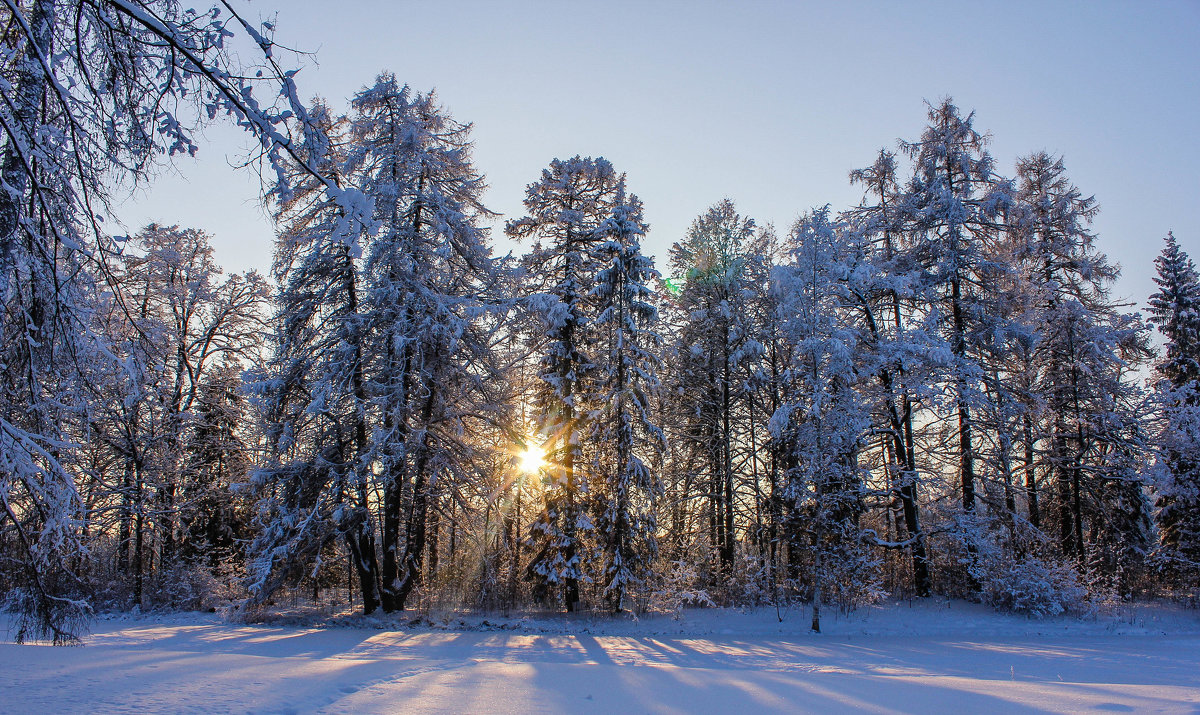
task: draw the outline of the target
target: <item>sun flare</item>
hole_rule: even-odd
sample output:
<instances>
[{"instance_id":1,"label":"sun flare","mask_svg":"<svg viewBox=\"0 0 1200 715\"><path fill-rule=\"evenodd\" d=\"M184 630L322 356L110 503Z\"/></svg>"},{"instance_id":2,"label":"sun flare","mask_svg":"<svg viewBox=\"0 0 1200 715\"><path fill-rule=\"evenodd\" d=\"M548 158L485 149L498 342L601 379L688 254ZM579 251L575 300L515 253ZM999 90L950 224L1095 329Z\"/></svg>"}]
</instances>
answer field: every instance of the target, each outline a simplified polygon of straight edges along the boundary
<instances>
[{"instance_id":1,"label":"sun flare","mask_svg":"<svg viewBox=\"0 0 1200 715\"><path fill-rule=\"evenodd\" d=\"M519 454L519 467L522 472L528 474L536 474L545 466L545 452L541 447L535 444L528 443L524 451Z\"/></svg>"}]
</instances>

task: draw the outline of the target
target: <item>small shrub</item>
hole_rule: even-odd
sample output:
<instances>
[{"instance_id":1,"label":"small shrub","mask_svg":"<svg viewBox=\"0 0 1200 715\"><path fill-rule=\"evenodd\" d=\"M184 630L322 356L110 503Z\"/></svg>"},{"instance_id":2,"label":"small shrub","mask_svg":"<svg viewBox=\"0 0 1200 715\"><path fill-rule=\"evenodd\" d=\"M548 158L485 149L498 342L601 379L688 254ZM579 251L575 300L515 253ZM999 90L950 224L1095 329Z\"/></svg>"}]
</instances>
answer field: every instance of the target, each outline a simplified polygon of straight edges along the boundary
<instances>
[{"instance_id":1,"label":"small shrub","mask_svg":"<svg viewBox=\"0 0 1200 715\"><path fill-rule=\"evenodd\" d=\"M706 589L700 586L703 578L702 572L696 564L686 559L671 561L671 568L663 575L659 584L650 594L651 609L672 613L675 618L679 620L683 607L690 606L715 607L716 604Z\"/></svg>"},{"instance_id":2,"label":"small shrub","mask_svg":"<svg viewBox=\"0 0 1200 715\"><path fill-rule=\"evenodd\" d=\"M1087 589L1081 584L1075 571L1071 566L1041 559L1034 556L1028 556L1023 559L998 559L981 562L970 571L979 583L981 600L996 609L1029 615L1038 618L1081 610L1086 603Z\"/></svg>"}]
</instances>

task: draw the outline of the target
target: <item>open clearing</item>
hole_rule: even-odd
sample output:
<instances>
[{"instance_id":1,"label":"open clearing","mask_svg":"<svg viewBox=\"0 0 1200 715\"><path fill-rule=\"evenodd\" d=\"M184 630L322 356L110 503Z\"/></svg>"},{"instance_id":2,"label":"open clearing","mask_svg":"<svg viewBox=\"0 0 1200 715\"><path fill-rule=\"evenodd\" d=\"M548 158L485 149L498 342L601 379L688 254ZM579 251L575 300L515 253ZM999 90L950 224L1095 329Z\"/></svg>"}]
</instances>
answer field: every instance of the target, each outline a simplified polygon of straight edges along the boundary
<instances>
[{"instance_id":1,"label":"open clearing","mask_svg":"<svg viewBox=\"0 0 1200 715\"><path fill-rule=\"evenodd\" d=\"M910 607L897 603L828 622L824 635L803 632L804 612L792 612L781 625L773 612L693 611L679 621L663 616L638 621L553 617L456 617L409 627L404 620L349 618L316 627L296 624L241 625L207 614L158 614L100 619L82 648L0 644L0 710L11 712L332 712L586 712L657 713L795 711L919 712L1076 711L1117 712L1200 712L1200 621L1194 612L1152 609L1101 619L1036 621L996 614L961 603Z\"/></svg>"}]
</instances>

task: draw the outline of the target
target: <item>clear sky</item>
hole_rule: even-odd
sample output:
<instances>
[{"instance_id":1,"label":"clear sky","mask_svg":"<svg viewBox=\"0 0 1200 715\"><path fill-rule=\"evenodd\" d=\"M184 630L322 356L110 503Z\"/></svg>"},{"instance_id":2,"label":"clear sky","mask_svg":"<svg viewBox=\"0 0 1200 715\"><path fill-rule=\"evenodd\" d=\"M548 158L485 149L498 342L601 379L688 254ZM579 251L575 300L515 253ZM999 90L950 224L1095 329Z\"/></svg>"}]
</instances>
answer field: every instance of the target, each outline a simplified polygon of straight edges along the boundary
<instances>
[{"instance_id":1,"label":"clear sky","mask_svg":"<svg viewBox=\"0 0 1200 715\"><path fill-rule=\"evenodd\" d=\"M976 128L990 134L998 169L1010 176L1017 156L1041 149L1062 155L1073 181L1102 206L1094 226L1102 249L1125 268L1116 293L1141 303L1152 290L1152 262L1168 229L1200 260L1200 2L770 2L369 2L358 0L257 0L244 10L251 17L277 15L277 41L316 54L296 78L303 95L322 94L337 108L385 68L420 91L434 88L456 119L475 123L476 163L489 179L488 206L508 217L521 216L523 190L552 158L582 154L609 158L643 200L651 230L646 249L662 261L696 215L725 196L734 199L744 214L785 231L800 212L827 202L842 210L861 199L846 174L870 163L879 148L918 137L926 119L923 102L951 95L962 110L976 110ZM230 270L269 267L273 230L258 205L256 177L228 168L245 143L234 128L212 128L197 160L186 160L120 213L130 228L150 220L202 228L214 234L218 261ZM497 234L500 252L511 247Z\"/></svg>"}]
</instances>

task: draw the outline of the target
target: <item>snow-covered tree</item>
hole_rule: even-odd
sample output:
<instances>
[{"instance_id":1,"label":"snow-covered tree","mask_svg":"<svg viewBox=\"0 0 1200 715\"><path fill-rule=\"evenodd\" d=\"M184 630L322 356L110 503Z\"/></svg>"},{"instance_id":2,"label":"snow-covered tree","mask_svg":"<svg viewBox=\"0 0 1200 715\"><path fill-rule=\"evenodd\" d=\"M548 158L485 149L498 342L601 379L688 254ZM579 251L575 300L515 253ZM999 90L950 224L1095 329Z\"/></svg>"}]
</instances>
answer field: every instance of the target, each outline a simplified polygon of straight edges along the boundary
<instances>
[{"instance_id":1,"label":"snow-covered tree","mask_svg":"<svg viewBox=\"0 0 1200 715\"><path fill-rule=\"evenodd\" d=\"M657 475L652 472L653 455L663 448L663 431L653 422L651 401L659 387L657 367L662 339L654 328L658 318L650 282L659 278L651 259L641 254L641 241L647 231L639 198L627 194L623 177L618 184L611 215L597 228L602 239L595 252L601 264L592 293L599 311L593 323L599 344L595 354L595 397L598 414L592 419L590 435L596 446L596 488L591 496L595 505L597 530L602 540L601 582L605 598L614 612L622 609L628 588L642 582L657 553L657 518L654 505L662 489Z\"/></svg>"},{"instance_id":2,"label":"snow-covered tree","mask_svg":"<svg viewBox=\"0 0 1200 715\"><path fill-rule=\"evenodd\" d=\"M819 632L821 605L835 587L852 583L861 588L876 577L859 528L865 473L858 456L865 446L871 424L870 408L862 393L861 382L871 376L860 373L858 357L864 341L859 326L850 318L856 287L864 278L863 248L855 244L845 224L831 219L827 205L799 219L788 238L793 260L775 271L774 290L779 291L783 331L794 347L791 364L787 367L785 402L771 418L771 436L783 444L787 455L785 498L790 509L788 522L793 525L793 549L807 555L807 576L812 598L812 629Z\"/></svg>"},{"instance_id":3,"label":"snow-covered tree","mask_svg":"<svg viewBox=\"0 0 1200 715\"><path fill-rule=\"evenodd\" d=\"M528 215L508 223L505 231L514 238L533 238L536 242L526 259L527 271L541 292L532 297L544 323L545 333L538 384L534 398L537 430L547 439L545 507L532 526L531 540L536 551L528 570L543 594L551 587L561 587L564 605L570 612L579 600L579 581L586 577L583 566L585 534L594 528L584 509L586 485L590 482L583 451L591 405L585 403L589 394L594 394L592 345L594 310L588 298L588 287L597 270L595 248L601 239L597 229L611 215L619 178L607 159L575 157L565 160L554 159L538 181L528 185L524 202Z\"/></svg>"},{"instance_id":4,"label":"snow-covered tree","mask_svg":"<svg viewBox=\"0 0 1200 715\"><path fill-rule=\"evenodd\" d=\"M506 391L495 386L498 368L491 356L484 321L485 300L496 298L495 273L481 220L491 215L481 202L484 180L471 163L470 126L454 121L431 94L415 94L387 72L353 98L346 169L363 193L374 201L374 217L380 227L367 246L363 311L369 349L368 390L381 419L371 435L373 456L382 473L382 604L385 611L401 609L421 576L428 520L435 524L439 493L453 494L474 471L477 445L464 438L464 423L497 419Z\"/></svg>"},{"instance_id":5,"label":"snow-covered tree","mask_svg":"<svg viewBox=\"0 0 1200 715\"><path fill-rule=\"evenodd\" d=\"M144 579L151 574L146 564L155 564L159 574L180 564L178 550L184 535L178 519L191 494L202 492L190 479L186 446L195 427L195 409L212 370L251 359L263 324L261 320L268 290L263 279L254 272L220 279L209 236L203 231L151 224L126 242L120 254L113 257L111 271L121 293L108 303L95 332L102 334L120 367L107 373L110 377L92 402L94 438L108 446L120 471L105 478L121 503L94 511L118 514L117 559L133 577L133 603L144 603Z\"/></svg>"},{"instance_id":6,"label":"snow-covered tree","mask_svg":"<svg viewBox=\"0 0 1200 715\"><path fill-rule=\"evenodd\" d=\"M1165 247L1156 261L1158 290L1150 299L1151 319L1165 339L1165 357L1156 367L1161 379L1155 393L1161 415L1158 436L1159 455L1156 466L1157 488L1157 515L1161 544L1160 552L1167 564L1185 574L1200 574L1200 277L1192 260L1179 246L1173 234L1168 233Z\"/></svg>"},{"instance_id":7,"label":"snow-covered tree","mask_svg":"<svg viewBox=\"0 0 1200 715\"><path fill-rule=\"evenodd\" d=\"M1135 465L1143 440L1138 427L1139 396L1130 368L1146 354L1141 323L1121 312L1109 296L1109 288L1119 272L1096 247L1089 225L1097 209L1093 198L1083 196L1067 177L1061 160L1041 152L1020 160L1010 224L1013 256L1023 274L1017 291L1021 297L1036 374L1030 387L1036 394L1042 424L1025 440L1043 440L1044 471L1055 483L1053 498L1061 552L1085 563L1089 520L1095 533L1097 524L1106 524L1109 532L1120 522L1123 538L1135 543L1145 539L1146 514ZM1105 493L1117 501L1106 505Z\"/></svg>"},{"instance_id":8,"label":"snow-covered tree","mask_svg":"<svg viewBox=\"0 0 1200 715\"><path fill-rule=\"evenodd\" d=\"M281 585L320 566L320 552L337 536L343 535L362 588L364 609L400 610L421 579L426 551L433 569L441 493L462 499L461 491L483 469L485 444L468 439L469 425L499 425L507 395L490 348L503 310L489 311L487 305L505 305L481 220L490 215L479 199L486 185L471 163L470 126L454 121L431 94L414 93L387 72L353 97L351 117L334 119L320 103L309 113L324 120L325 137L316 136L316 147L326 147L323 170L362 197L369 212L358 223L314 181L298 177L290 194L277 195L281 231L274 272L281 286L277 299L277 335L273 357L255 387L268 422L266 435L273 448L272 462L258 474L262 508L251 573L255 601L262 602Z\"/></svg>"},{"instance_id":9,"label":"snow-covered tree","mask_svg":"<svg viewBox=\"0 0 1200 715\"><path fill-rule=\"evenodd\" d=\"M764 265L769 265L769 232L756 230L755 220L739 214L732 200L721 201L694 221L685 237L670 249L672 272L684 283L676 301L682 324L677 328L673 387L679 399L669 408L687 417L680 427L680 448L687 452L683 459L691 468L706 499L709 544L717 556L719 567L728 575L733 566L735 554L737 452L745 423L742 418L749 388L748 367L762 355L763 348L746 307L754 293L766 290Z\"/></svg>"},{"instance_id":10,"label":"snow-covered tree","mask_svg":"<svg viewBox=\"0 0 1200 715\"><path fill-rule=\"evenodd\" d=\"M87 610L69 566L79 544L79 500L75 485L79 451L71 435L74 425L87 423L85 396L93 391L82 365L110 373L101 363L107 358L104 336L92 332L91 310L105 302L102 292L118 293L109 264L105 225L112 225L114 186L142 183L164 156L195 152L194 128L207 120L228 114L260 141L262 156L278 170L295 152L291 129L305 132L310 123L296 95L292 72L280 66L270 26L247 23L227 3L206 13L185 9L173 0L39 0L7 4L0 81L5 100L0 106L0 363L9 379L0 390L0 481L5 511L0 517L6 552L12 555L3 571L29 620L17 635L49 636L59 643L72 638L65 621ZM240 37L259 58L257 69L243 67L233 51ZM321 177L330 195L352 208L354 198ZM309 176L321 176L312 164L305 163Z\"/></svg>"},{"instance_id":11,"label":"snow-covered tree","mask_svg":"<svg viewBox=\"0 0 1200 715\"><path fill-rule=\"evenodd\" d=\"M947 390L956 415L957 466L963 511L968 514L976 509L976 437L972 415L972 405L982 399L980 388L981 372L974 354L973 339L989 316L982 302L996 264L989 260L989 248L994 242L994 218L1005 201L1007 188L994 173L992 156L986 151L987 138L974 129L974 113L963 116L949 98L928 109L929 123L918 141L902 145L914 162L914 173L903 195L911 248L926 272L926 297L943 324L942 335L953 356L947 375Z\"/></svg>"},{"instance_id":12,"label":"snow-covered tree","mask_svg":"<svg viewBox=\"0 0 1200 715\"><path fill-rule=\"evenodd\" d=\"M882 407L885 461L888 466L889 487L900 499L905 538L897 541L906 544L911 554L914 591L920 596L929 595L931 586L926 540L921 525L915 416L923 400L929 398L930 356L940 343L926 328L918 307L919 263L906 249L904 238L904 214L894 154L882 149L871 166L851 172L851 182L863 185L866 197L850 215L869 249L865 258L871 265L872 280L853 294L866 327L864 341L875 355Z\"/></svg>"},{"instance_id":13,"label":"snow-covered tree","mask_svg":"<svg viewBox=\"0 0 1200 715\"><path fill-rule=\"evenodd\" d=\"M1158 555L1171 570L1181 574L1200 574L1200 459L1200 389L1193 384L1176 388L1161 387L1155 396L1161 413L1160 426L1156 433L1159 455L1152 473L1155 479L1157 496L1155 518L1158 526L1160 542Z\"/></svg>"},{"instance_id":14,"label":"snow-covered tree","mask_svg":"<svg viewBox=\"0 0 1200 715\"><path fill-rule=\"evenodd\" d=\"M279 196L277 219L280 225L273 271L277 284L271 356L251 386L266 420L264 430L271 454L254 479L259 492L259 530L251 549L250 588L255 601L265 601L282 583L311 567L326 544L343 537L360 584L366 614L380 606L380 588L372 514L369 503L370 453L369 403L365 372L365 324L362 308L361 246L357 237L351 238L345 209L327 197L321 184L296 167L289 192ZM309 110L324 131L315 135L312 152L320 154L322 171L344 182L342 166L345 148L338 143L344 121L333 118L324 104L318 102Z\"/></svg>"},{"instance_id":15,"label":"snow-covered tree","mask_svg":"<svg viewBox=\"0 0 1200 715\"><path fill-rule=\"evenodd\" d=\"M1149 299L1151 319L1165 338L1165 359L1158 366L1158 372L1177 387L1200 382L1200 277L1194 263L1187 253L1181 250L1173 234L1169 232L1165 240L1166 245L1155 262L1157 273L1155 280L1160 289Z\"/></svg>"},{"instance_id":16,"label":"snow-covered tree","mask_svg":"<svg viewBox=\"0 0 1200 715\"><path fill-rule=\"evenodd\" d=\"M245 547L252 536L253 503L244 489L239 489L253 469L252 445L255 431L246 408L241 379L242 367L234 361L222 361L213 368L200 386L184 451L184 480L179 516L182 537L181 556L188 561L205 564L211 569L244 565Z\"/></svg>"}]
</instances>

